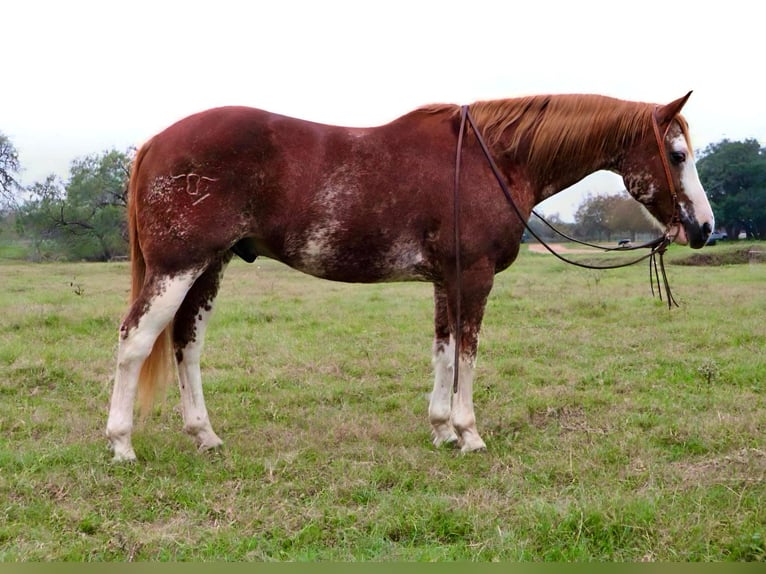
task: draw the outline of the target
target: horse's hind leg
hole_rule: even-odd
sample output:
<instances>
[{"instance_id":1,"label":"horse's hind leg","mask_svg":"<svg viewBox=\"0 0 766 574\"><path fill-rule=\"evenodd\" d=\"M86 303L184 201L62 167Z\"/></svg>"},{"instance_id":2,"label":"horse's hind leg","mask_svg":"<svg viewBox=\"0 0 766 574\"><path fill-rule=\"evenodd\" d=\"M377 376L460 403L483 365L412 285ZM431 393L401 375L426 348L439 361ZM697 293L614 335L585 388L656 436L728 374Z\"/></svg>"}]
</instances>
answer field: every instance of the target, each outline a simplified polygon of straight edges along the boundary
<instances>
[{"instance_id":1,"label":"horse's hind leg","mask_svg":"<svg viewBox=\"0 0 766 574\"><path fill-rule=\"evenodd\" d=\"M188 272L170 276L149 276L125 319L121 324L116 374L107 424L107 434L113 450L115 461L136 460L131 441L134 406L142 365L151 352L157 338L172 319L197 276L197 272Z\"/></svg>"},{"instance_id":2,"label":"horse's hind leg","mask_svg":"<svg viewBox=\"0 0 766 574\"><path fill-rule=\"evenodd\" d=\"M173 341L178 369L184 431L192 437L200 450L207 450L219 447L223 444L211 426L203 394L200 364L200 360L207 324L212 313L214 300L217 294L223 272L231 256L230 255L211 265L197 280L189 291L176 315L173 327Z\"/></svg>"}]
</instances>

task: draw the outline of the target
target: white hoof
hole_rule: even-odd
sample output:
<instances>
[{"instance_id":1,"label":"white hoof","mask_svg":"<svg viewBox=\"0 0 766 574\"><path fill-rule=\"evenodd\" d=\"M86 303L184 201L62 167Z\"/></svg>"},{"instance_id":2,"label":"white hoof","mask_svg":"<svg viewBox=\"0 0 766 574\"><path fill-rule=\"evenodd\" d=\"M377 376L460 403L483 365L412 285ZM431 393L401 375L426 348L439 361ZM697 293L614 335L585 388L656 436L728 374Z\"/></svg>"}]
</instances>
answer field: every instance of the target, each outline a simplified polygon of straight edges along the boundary
<instances>
[{"instance_id":1,"label":"white hoof","mask_svg":"<svg viewBox=\"0 0 766 574\"><path fill-rule=\"evenodd\" d=\"M113 454L112 462L133 462L137 459L131 443L130 433L123 432L107 431L107 437L109 441L109 447Z\"/></svg>"},{"instance_id":2,"label":"white hoof","mask_svg":"<svg viewBox=\"0 0 766 574\"><path fill-rule=\"evenodd\" d=\"M121 446L119 447L112 442L110 442L109 448L113 453L112 462L117 463L132 462L136 462L136 456L134 451L131 446Z\"/></svg>"},{"instance_id":3,"label":"white hoof","mask_svg":"<svg viewBox=\"0 0 766 574\"><path fill-rule=\"evenodd\" d=\"M458 442L458 437L453 427L449 424L441 424L432 426L432 442L435 447L441 447L442 445L453 446Z\"/></svg>"},{"instance_id":4,"label":"white hoof","mask_svg":"<svg viewBox=\"0 0 766 574\"><path fill-rule=\"evenodd\" d=\"M462 453L479 452L483 452L487 450L486 445L479 435L474 430L466 430L462 432L459 444Z\"/></svg>"},{"instance_id":5,"label":"white hoof","mask_svg":"<svg viewBox=\"0 0 766 574\"><path fill-rule=\"evenodd\" d=\"M193 432L187 430L186 432L191 435L197 447L199 452L203 452L220 448L223 444L223 442L212 429L204 429Z\"/></svg>"},{"instance_id":6,"label":"white hoof","mask_svg":"<svg viewBox=\"0 0 766 574\"><path fill-rule=\"evenodd\" d=\"M464 444L461 448L461 453L465 454L467 453L482 452L486 452L486 445L482 442L478 445L470 445Z\"/></svg>"}]
</instances>

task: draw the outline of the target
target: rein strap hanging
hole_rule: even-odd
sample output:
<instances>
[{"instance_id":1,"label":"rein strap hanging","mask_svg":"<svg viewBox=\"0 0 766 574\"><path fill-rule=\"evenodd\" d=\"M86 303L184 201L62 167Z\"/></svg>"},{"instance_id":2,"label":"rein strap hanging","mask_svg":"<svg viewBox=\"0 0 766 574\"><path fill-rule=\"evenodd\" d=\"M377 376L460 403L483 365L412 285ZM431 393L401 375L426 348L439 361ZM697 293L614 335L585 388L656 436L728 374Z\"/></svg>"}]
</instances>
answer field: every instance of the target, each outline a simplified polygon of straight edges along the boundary
<instances>
[{"instance_id":1,"label":"rein strap hanging","mask_svg":"<svg viewBox=\"0 0 766 574\"><path fill-rule=\"evenodd\" d=\"M455 302L454 306L455 328L454 338L455 342L453 372L453 394L458 392L459 370L459 361L462 342L462 315L461 311L462 293L461 247L460 226L459 186L461 162L466 120L468 112L467 106L462 106L456 153L453 207L453 219L455 254Z\"/></svg>"}]
</instances>

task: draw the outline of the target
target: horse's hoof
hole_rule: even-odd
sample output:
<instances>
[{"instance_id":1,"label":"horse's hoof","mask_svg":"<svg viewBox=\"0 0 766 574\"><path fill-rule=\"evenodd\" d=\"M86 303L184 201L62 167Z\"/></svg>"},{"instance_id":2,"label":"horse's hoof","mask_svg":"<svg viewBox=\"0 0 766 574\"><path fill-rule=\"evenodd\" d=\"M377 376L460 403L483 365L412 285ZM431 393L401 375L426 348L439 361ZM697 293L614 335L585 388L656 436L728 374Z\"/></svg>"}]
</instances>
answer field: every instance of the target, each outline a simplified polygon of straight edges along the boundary
<instances>
[{"instance_id":1,"label":"horse's hoof","mask_svg":"<svg viewBox=\"0 0 766 574\"><path fill-rule=\"evenodd\" d=\"M214 432L212 435L208 435L202 440L197 440L198 452L207 452L216 451L222 448L224 443Z\"/></svg>"},{"instance_id":2,"label":"horse's hoof","mask_svg":"<svg viewBox=\"0 0 766 574\"><path fill-rule=\"evenodd\" d=\"M484 442L478 434L471 432L464 432L459 443L460 449L463 454L475 452L486 452L487 448Z\"/></svg>"},{"instance_id":3,"label":"horse's hoof","mask_svg":"<svg viewBox=\"0 0 766 574\"><path fill-rule=\"evenodd\" d=\"M136 462L136 457L135 453L132 448L126 451L119 451L112 446L114 445L110 445L110 448L113 452L112 462L119 464L128 464Z\"/></svg>"},{"instance_id":4,"label":"horse's hoof","mask_svg":"<svg viewBox=\"0 0 766 574\"><path fill-rule=\"evenodd\" d=\"M433 441L433 445L437 448L457 447L458 441L457 436L452 436L447 438L441 439L443 438L434 437Z\"/></svg>"},{"instance_id":5,"label":"horse's hoof","mask_svg":"<svg viewBox=\"0 0 766 574\"><path fill-rule=\"evenodd\" d=\"M223 447L223 441L218 438L218 441L213 443L206 443L198 445L198 452L203 453L210 453L219 452Z\"/></svg>"},{"instance_id":6,"label":"horse's hoof","mask_svg":"<svg viewBox=\"0 0 766 574\"><path fill-rule=\"evenodd\" d=\"M112 454L112 462L117 463L132 462L136 462L136 456L129 438L113 436L114 437L109 437L107 444L109 450Z\"/></svg>"},{"instance_id":7,"label":"horse's hoof","mask_svg":"<svg viewBox=\"0 0 766 574\"><path fill-rule=\"evenodd\" d=\"M456 446L458 442L458 436L450 425L446 427L443 426L438 429L436 428L432 428L432 442L434 446L438 448L442 446Z\"/></svg>"}]
</instances>

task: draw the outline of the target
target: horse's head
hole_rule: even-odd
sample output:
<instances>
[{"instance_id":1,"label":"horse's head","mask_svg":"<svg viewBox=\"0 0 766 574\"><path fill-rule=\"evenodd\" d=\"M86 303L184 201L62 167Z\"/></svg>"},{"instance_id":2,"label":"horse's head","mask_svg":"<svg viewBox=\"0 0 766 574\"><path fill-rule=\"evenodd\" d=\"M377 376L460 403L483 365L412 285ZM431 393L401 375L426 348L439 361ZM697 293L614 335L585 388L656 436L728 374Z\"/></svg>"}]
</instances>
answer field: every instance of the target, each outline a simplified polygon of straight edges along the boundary
<instances>
[{"instance_id":1,"label":"horse's head","mask_svg":"<svg viewBox=\"0 0 766 574\"><path fill-rule=\"evenodd\" d=\"M653 127L631 147L623 159L621 173L628 192L643 205L677 243L688 244L694 249L703 247L714 228L714 216L697 173L686 122L679 114L691 93L666 105L655 107L653 111Z\"/></svg>"}]
</instances>

